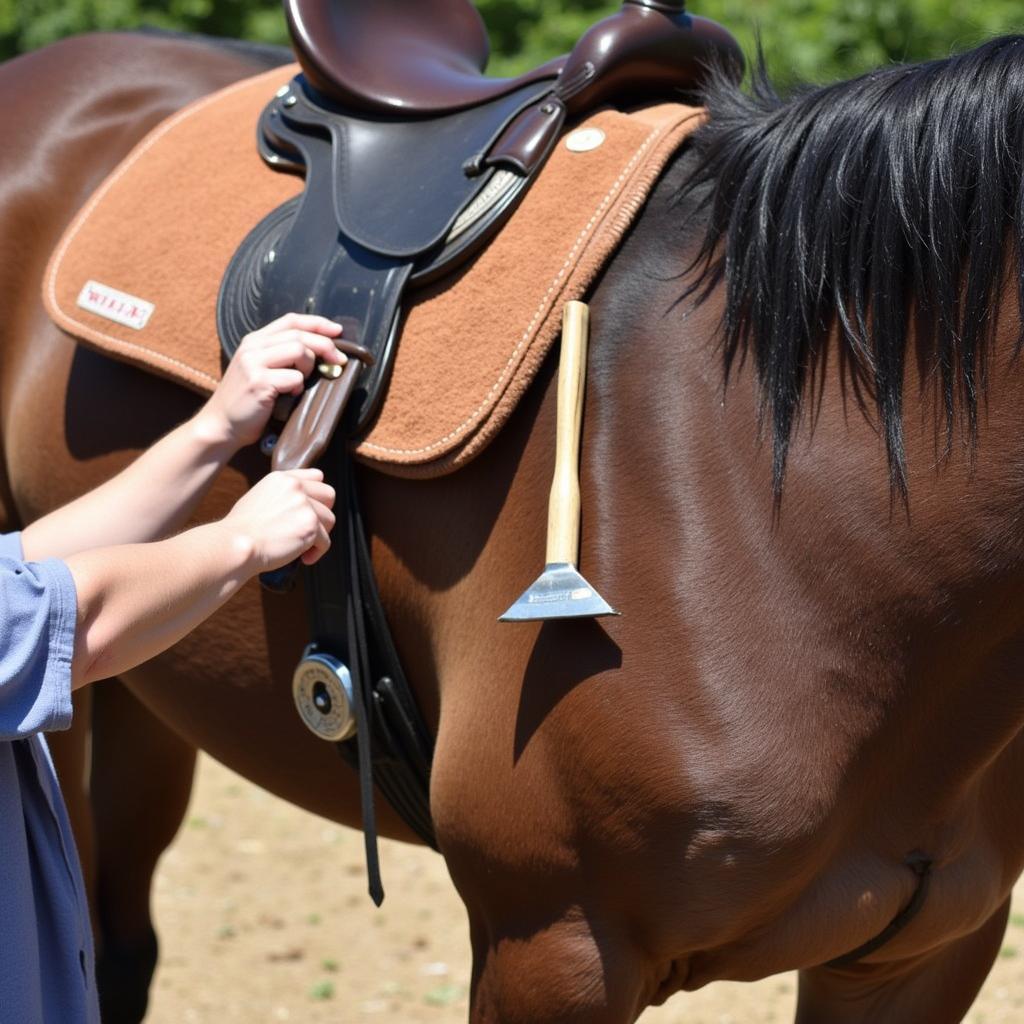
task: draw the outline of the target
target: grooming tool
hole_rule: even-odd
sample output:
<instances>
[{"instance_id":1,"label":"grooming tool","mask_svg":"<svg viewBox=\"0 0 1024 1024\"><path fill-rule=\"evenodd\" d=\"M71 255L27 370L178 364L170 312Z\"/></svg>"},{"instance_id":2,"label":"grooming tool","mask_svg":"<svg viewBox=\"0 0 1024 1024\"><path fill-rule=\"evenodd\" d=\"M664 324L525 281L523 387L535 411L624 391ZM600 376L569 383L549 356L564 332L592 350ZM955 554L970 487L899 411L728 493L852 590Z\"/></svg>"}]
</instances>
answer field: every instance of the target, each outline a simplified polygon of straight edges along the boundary
<instances>
[{"instance_id":1,"label":"grooming tool","mask_svg":"<svg viewBox=\"0 0 1024 1024\"><path fill-rule=\"evenodd\" d=\"M554 476L549 501L546 565L538 578L501 617L499 621L526 621L618 615L576 569L579 549L580 517L579 456L586 368L589 310L585 303L570 300L564 307L557 399L556 456Z\"/></svg>"}]
</instances>

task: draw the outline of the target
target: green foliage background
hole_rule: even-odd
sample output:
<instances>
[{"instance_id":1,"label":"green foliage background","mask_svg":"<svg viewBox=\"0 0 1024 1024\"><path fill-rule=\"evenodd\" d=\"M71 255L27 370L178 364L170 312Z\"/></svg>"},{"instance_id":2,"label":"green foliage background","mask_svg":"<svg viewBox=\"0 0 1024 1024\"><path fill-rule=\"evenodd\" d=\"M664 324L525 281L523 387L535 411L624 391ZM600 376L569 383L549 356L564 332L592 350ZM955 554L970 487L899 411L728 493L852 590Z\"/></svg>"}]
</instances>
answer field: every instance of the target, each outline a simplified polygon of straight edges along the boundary
<instances>
[{"instance_id":1,"label":"green foliage background","mask_svg":"<svg viewBox=\"0 0 1024 1024\"><path fill-rule=\"evenodd\" d=\"M971 4L952 5L946 0L692 0L691 12L719 20L737 35L749 54L756 30L760 32L774 74L784 80L794 78L820 82L850 75L885 62L942 56L997 34L1024 30L1024 9L1019 0L978 0ZM91 30L131 29L146 25L279 43L287 42L280 0L0 0L0 57L5 58L73 33ZM496 74L510 73L567 49L588 24L619 6L615 0L477 0L491 33L494 50L490 71Z\"/></svg>"}]
</instances>

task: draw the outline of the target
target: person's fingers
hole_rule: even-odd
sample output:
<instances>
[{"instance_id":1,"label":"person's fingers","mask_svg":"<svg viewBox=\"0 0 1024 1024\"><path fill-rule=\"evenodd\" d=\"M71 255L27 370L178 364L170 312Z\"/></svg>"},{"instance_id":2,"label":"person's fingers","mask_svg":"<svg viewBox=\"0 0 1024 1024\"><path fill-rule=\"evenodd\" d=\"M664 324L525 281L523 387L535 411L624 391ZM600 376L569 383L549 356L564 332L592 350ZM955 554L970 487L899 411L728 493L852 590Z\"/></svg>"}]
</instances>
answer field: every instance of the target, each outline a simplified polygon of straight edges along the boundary
<instances>
[{"instance_id":1,"label":"person's fingers","mask_svg":"<svg viewBox=\"0 0 1024 1024\"><path fill-rule=\"evenodd\" d=\"M317 354L301 341L288 339L277 343L261 350L257 353L251 353L251 358L258 361L263 366L270 369L292 367L301 371L303 377L308 377L314 370L317 360Z\"/></svg>"},{"instance_id":2,"label":"person's fingers","mask_svg":"<svg viewBox=\"0 0 1024 1024\"><path fill-rule=\"evenodd\" d=\"M345 364L348 359L347 355L336 347L334 337L325 337L314 332L305 331L300 332L301 340L319 356L321 360L333 363Z\"/></svg>"},{"instance_id":3,"label":"person's fingers","mask_svg":"<svg viewBox=\"0 0 1024 1024\"><path fill-rule=\"evenodd\" d=\"M331 542L326 530L321 523L318 529L313 545L302 554L301 559L302 563L308 566L314 564L329 550Z\"/></svg>"},{"instance_id":4,"label":"person's fingers","mask_svg":"<svg viewBox=\"0 0 1024 1024\"><path fill-rule=\"evenodd\" d=\"M283 475L290 476L301 481L322 481L324 477L322 469L317 468L303 468L277 471Z\"/></svg>"},{"instance_id":5,"label":"person's fingers","mask_svg":"<svg viewBox=\"0 0 1024 1024\"><path fill-rule=\"evenodd\" d=\"M348 358L336 348L332 340L307 332L288 332L275 337L274 343L262 348L252 348L246 353L251 365L278 368L293 366L301 370L304 376L310 376L319 362L343 365Z\"/></svg>"},{"instance_id":6,"label":"person's fingers","mask_svg":"<svg viewBox=\"0 0 1024 1024\"><path fill-rule=\"evenodd\" d=\"M310 480L302 482L303 489L308 497L313 501L323 505L328 509L332 508L335 500L335 491L332 486L322 481Z\"/></svg>"},{"instance_id":7,"label":"person's fingers","mask_svg":"<svg viewBox=\"0 0 1024 1024\"><path fill-rule=\"evenodd\" d=\"M314 314L305 314L290 312L279 317L243 338L243 345L251 339L257 339L286 330L294 329L313 332L328 337L336 337L342 333L341 325L325 317Z\"/></svg>"},{"instance_id":8,"label":"person's fingers","mask_svg":"<svg viewBox=\"0 0 1024 1024\"><path fill-rule=\"evenodd\" d=\"M277 395L300 395L304 389L306 377L300 369L275 369L267 370L264 379L269 386L273 388Z\"/></svg>"},{"instance_id":9,"label":"person's fingers","mask_svg":"<svg viewBox=\"0 0 1024 1024\"><path fill-rule=\"evenodd\" d=\"M320 502L314 501L312 506L322 526L330 533L333 529L336 523L336 518L330 507Z\"/></svg>"},{"instance_id":10,"label":"person's fingers","mask_svg":"<svg viewBox=\"0 0 1024 1024\"><path fill-rule=\"evenodd\" d=\"M314 353L322 359L334 362L344 362L348 358L335 346L335 339L326 337L310 331L289 330L272 335L272 344L267 344L266 349L275 348L279 345L289 344L298 345Z\"/></svg>"},{"instance_id":11,"label":"person's fingers","mask_svg":"<svg viewBox=\"0 0 1024 1024\"><path fill-rule=\"evenodd\" d=\"M325 336L311 331L289 331L284 337L297 341L313 352L320 360L332 363L347 363L347 356L336 347L334 338Z\"/></svg>"}]
</instances>

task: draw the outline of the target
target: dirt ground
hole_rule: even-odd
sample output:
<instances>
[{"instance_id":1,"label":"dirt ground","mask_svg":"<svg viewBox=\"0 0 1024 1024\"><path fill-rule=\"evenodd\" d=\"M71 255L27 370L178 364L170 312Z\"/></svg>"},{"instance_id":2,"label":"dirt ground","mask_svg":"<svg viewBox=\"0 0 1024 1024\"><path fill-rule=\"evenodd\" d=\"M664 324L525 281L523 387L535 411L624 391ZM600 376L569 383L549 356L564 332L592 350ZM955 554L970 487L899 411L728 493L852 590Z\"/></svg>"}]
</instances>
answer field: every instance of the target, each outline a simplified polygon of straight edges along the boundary
<instances>
[{"instance_id":1,"label":"dirt ground","mask_svg":"<svg viewBox=\"0 0 1024 1024\"><path fill-rule=\"evenodd\" d=\"M375 911L366 896L361 835L307 814L263 792L209 759L202 757L192 806L181 835L161 863L155 889L155 916L163 947L147 1024L260 1024L283 1021L342 1024L373 1020L395 1024L465 1024L469 952L462 910L439 856L387 841L381 853L387 898L382 910ZM641 1024L758 1024L791 1022L795 990L792 976L781 976L753 984L717 984L694 994L682 994L641 1016ZM1024 886L1018 887L1014 914L1000 958L969 1018L971 1024L1024 1021Z\"/></svg>"}]
</instances>

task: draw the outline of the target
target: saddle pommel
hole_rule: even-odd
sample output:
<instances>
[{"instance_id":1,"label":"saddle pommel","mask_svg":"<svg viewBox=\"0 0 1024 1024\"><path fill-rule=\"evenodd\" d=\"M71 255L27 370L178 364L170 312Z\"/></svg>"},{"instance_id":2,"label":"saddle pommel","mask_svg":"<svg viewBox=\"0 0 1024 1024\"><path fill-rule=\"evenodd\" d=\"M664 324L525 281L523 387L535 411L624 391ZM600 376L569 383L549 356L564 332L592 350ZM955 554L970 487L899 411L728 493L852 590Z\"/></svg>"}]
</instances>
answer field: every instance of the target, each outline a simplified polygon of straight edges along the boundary
<instances>
[{"instance_id":1,"label":"saddle pommel","mask_svg":"<svg viewBox=\"0 0 1024 1024\"><path fill-rule=\"evenodd\" d=\"M660 0L625 0L621 10L594 25L581 37L566 60L552 92L543 102L522 112L497 141L488 156L489 165L508 166L522 174L531 174L549 151L565 121L612 101L621 105L698 89L709 68L717 62L739 77L744 65L742 52L733 36L714 21L686 14L683 4Z\"/></svg>"}]
</instances>

